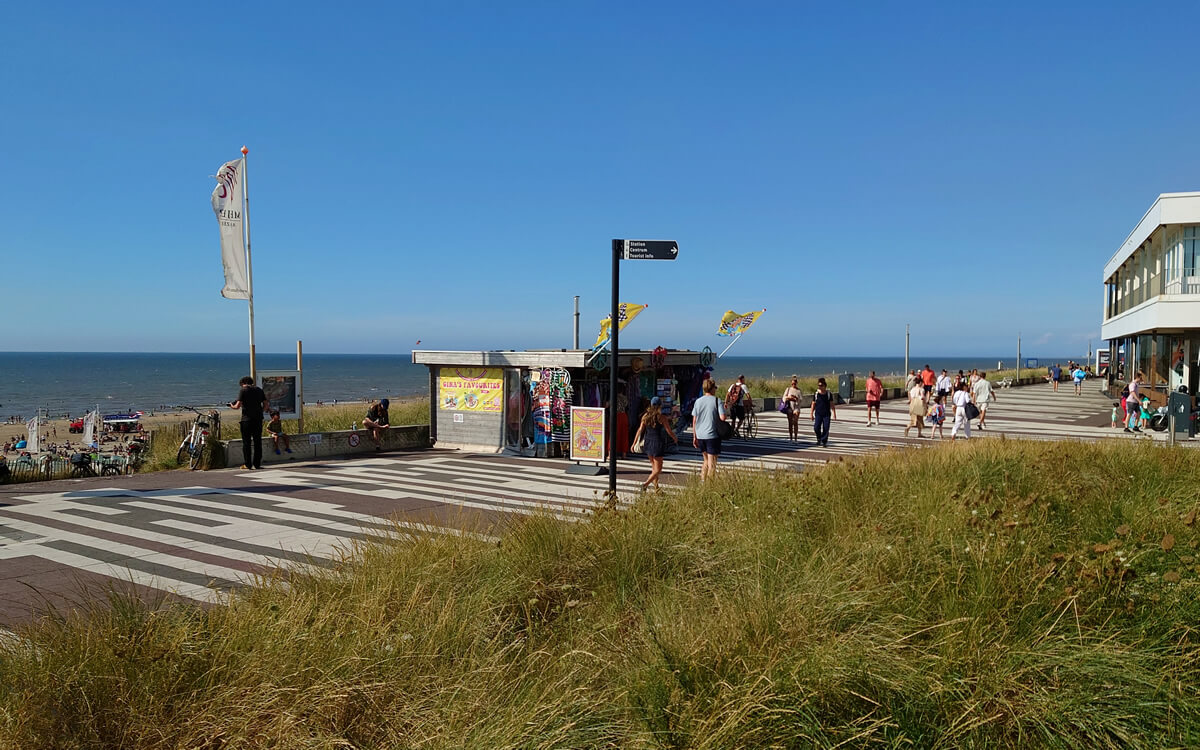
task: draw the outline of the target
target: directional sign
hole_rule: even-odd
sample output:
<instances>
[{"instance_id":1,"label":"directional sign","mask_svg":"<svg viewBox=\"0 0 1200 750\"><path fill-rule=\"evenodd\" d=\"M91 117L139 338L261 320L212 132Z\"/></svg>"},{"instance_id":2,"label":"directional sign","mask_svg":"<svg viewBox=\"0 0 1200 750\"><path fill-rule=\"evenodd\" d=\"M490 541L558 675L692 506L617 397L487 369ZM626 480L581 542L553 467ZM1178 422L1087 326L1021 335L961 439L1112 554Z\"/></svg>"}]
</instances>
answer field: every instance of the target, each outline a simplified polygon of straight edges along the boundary
<instances>
[{"instance_id":1,"label":"directional sign","mask_svg":"<svg viewBox=\"0 0 1200 750\"><path fill-rule=\"evenodd\" d=\"M678 254L678 247L676 241L664 240L623 240L623 260L675 260Z\"/></svg>"}]
</instances>

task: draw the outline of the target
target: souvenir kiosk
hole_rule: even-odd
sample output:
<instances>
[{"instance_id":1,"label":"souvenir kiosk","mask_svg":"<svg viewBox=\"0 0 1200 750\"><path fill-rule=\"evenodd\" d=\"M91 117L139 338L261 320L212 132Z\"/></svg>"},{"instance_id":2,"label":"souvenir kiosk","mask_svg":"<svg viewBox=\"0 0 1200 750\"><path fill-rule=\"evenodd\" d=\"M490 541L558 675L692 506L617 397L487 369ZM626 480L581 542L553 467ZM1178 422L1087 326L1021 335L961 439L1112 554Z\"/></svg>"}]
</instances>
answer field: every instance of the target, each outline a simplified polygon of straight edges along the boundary
<instances>
[{"instance_id":1,"label":"souvenir kiosk","mask_svg":"<svg viewBox=\"0 0 1200 750\"><path fill-rule=\"evenodd\" d=\"M571 432L570 417L572 406L606 407L609 399L609 353L562 349L517 351L412 351L412 362L428 367L431 417L430 439L438 447L545 457L567 456ZM618 448L626 446L649 399L659 396L663 410L681 423L690 418L691 404L699 397L705 373L711 369L712 352L658 349L652 351L622 350L619 357L617 406L619 431Z\"/></svg>"}]
</instances>

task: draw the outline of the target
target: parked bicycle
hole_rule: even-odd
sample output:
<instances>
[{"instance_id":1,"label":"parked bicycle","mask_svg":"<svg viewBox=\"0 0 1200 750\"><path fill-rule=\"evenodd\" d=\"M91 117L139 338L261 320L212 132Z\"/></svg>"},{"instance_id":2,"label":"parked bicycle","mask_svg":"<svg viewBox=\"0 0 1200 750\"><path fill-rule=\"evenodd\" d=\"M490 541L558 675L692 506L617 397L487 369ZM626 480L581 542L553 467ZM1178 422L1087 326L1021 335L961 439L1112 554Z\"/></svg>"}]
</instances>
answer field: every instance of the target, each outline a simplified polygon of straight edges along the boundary
<instances>
[{"instance_id":1,"label":"parked bicycle","mask_svg":"<svg viewBox=\"0 0 1200 750\"><path fill-rule=\"evenodd\" d=\"M219 413L215 411L203 412L193 406L182 406L177 407L194 412L196 416L189 431L183 439L177 453L177 461L181 464L186 462L190 470L196 470L203 455L204 447L208 440L210 434L219 433Z\"/></svg>"}]
</instances>

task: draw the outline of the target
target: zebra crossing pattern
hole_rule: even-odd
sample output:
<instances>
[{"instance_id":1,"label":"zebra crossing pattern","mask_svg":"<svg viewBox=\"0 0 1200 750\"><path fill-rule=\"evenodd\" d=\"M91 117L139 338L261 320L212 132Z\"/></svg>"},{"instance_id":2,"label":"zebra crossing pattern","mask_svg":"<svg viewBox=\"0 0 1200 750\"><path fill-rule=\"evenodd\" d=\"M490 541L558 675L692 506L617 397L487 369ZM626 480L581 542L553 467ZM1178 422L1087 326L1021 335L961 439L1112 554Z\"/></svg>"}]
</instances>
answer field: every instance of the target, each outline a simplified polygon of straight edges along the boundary
<instances>
[{"instance_id":1,"label":"zebra crossing pattern","mask_svg":"<svg viewBox=\"0 0 1200 750\"><path fill-rule=\"evenodd\" d=\"M543 512L568 520L583 519L603 502L608 478L565 474L565 461L432 450L351 460L278 466L259 471L174 472L126 477L116 486L109 478L6 487L0 493L0 624L20 623L45 606L71 607L99 586L209 603L277 566L330 566L362 539L410 534L469 534L483 539L501 533L506 519ZM863 405L839 406L828 448L818 448L803 419L800 443L788 441L786 418L779 413L760 413L757 438L727 441L720 462L722 466L790 470L887 449L914 450L938 441L904 437L905 403L884 403L881 425L867 427ZM1132 436L1107 427L1111 401L1094 391L1083 396L1038 386L1000 391L988 417L988 429L972 439L1004 435L1041 439L1128 439ZM679 451L667 458L664 481L680 483L699 468L700 458L686 433ZM619 462L618 493L621 504L632 502L646 473L645 461L637 457Z\"/></svg>"}]
</instances>

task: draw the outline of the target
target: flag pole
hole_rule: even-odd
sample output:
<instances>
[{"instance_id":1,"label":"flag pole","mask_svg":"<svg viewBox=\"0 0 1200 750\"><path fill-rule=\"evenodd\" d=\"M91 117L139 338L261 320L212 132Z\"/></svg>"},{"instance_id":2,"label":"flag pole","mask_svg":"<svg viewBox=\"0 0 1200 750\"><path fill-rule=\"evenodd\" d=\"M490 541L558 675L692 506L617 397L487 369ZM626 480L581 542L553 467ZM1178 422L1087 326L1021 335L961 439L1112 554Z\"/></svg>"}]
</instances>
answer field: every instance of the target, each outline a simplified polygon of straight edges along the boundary
<instances>
[{"instance_id":1,"label":"flag pole","mask_svg":"<svg viewBox=\"0 0 1200 750\"><path fill-rule=\"evenodd\" d=\"M741 338L742 334L740 332L721 353L717 355L717 359L719 359Z\"/></svg>"},{"instance_id":2,"label":"flag pole","mask_svg":"<svg viewBox=\"0 0 1200 750\"><path fill-rule=\"evenodd\" d=\"M256 360L254 326L254 310L249 216L248 177L248 148L244 146L240 149L243 156L242 172L244 204L243 208L244 220L243 224L245 237L244 243L247 272L249 323L249 339L250 377L256 379Z\"/></svg>"}]
</instances>

